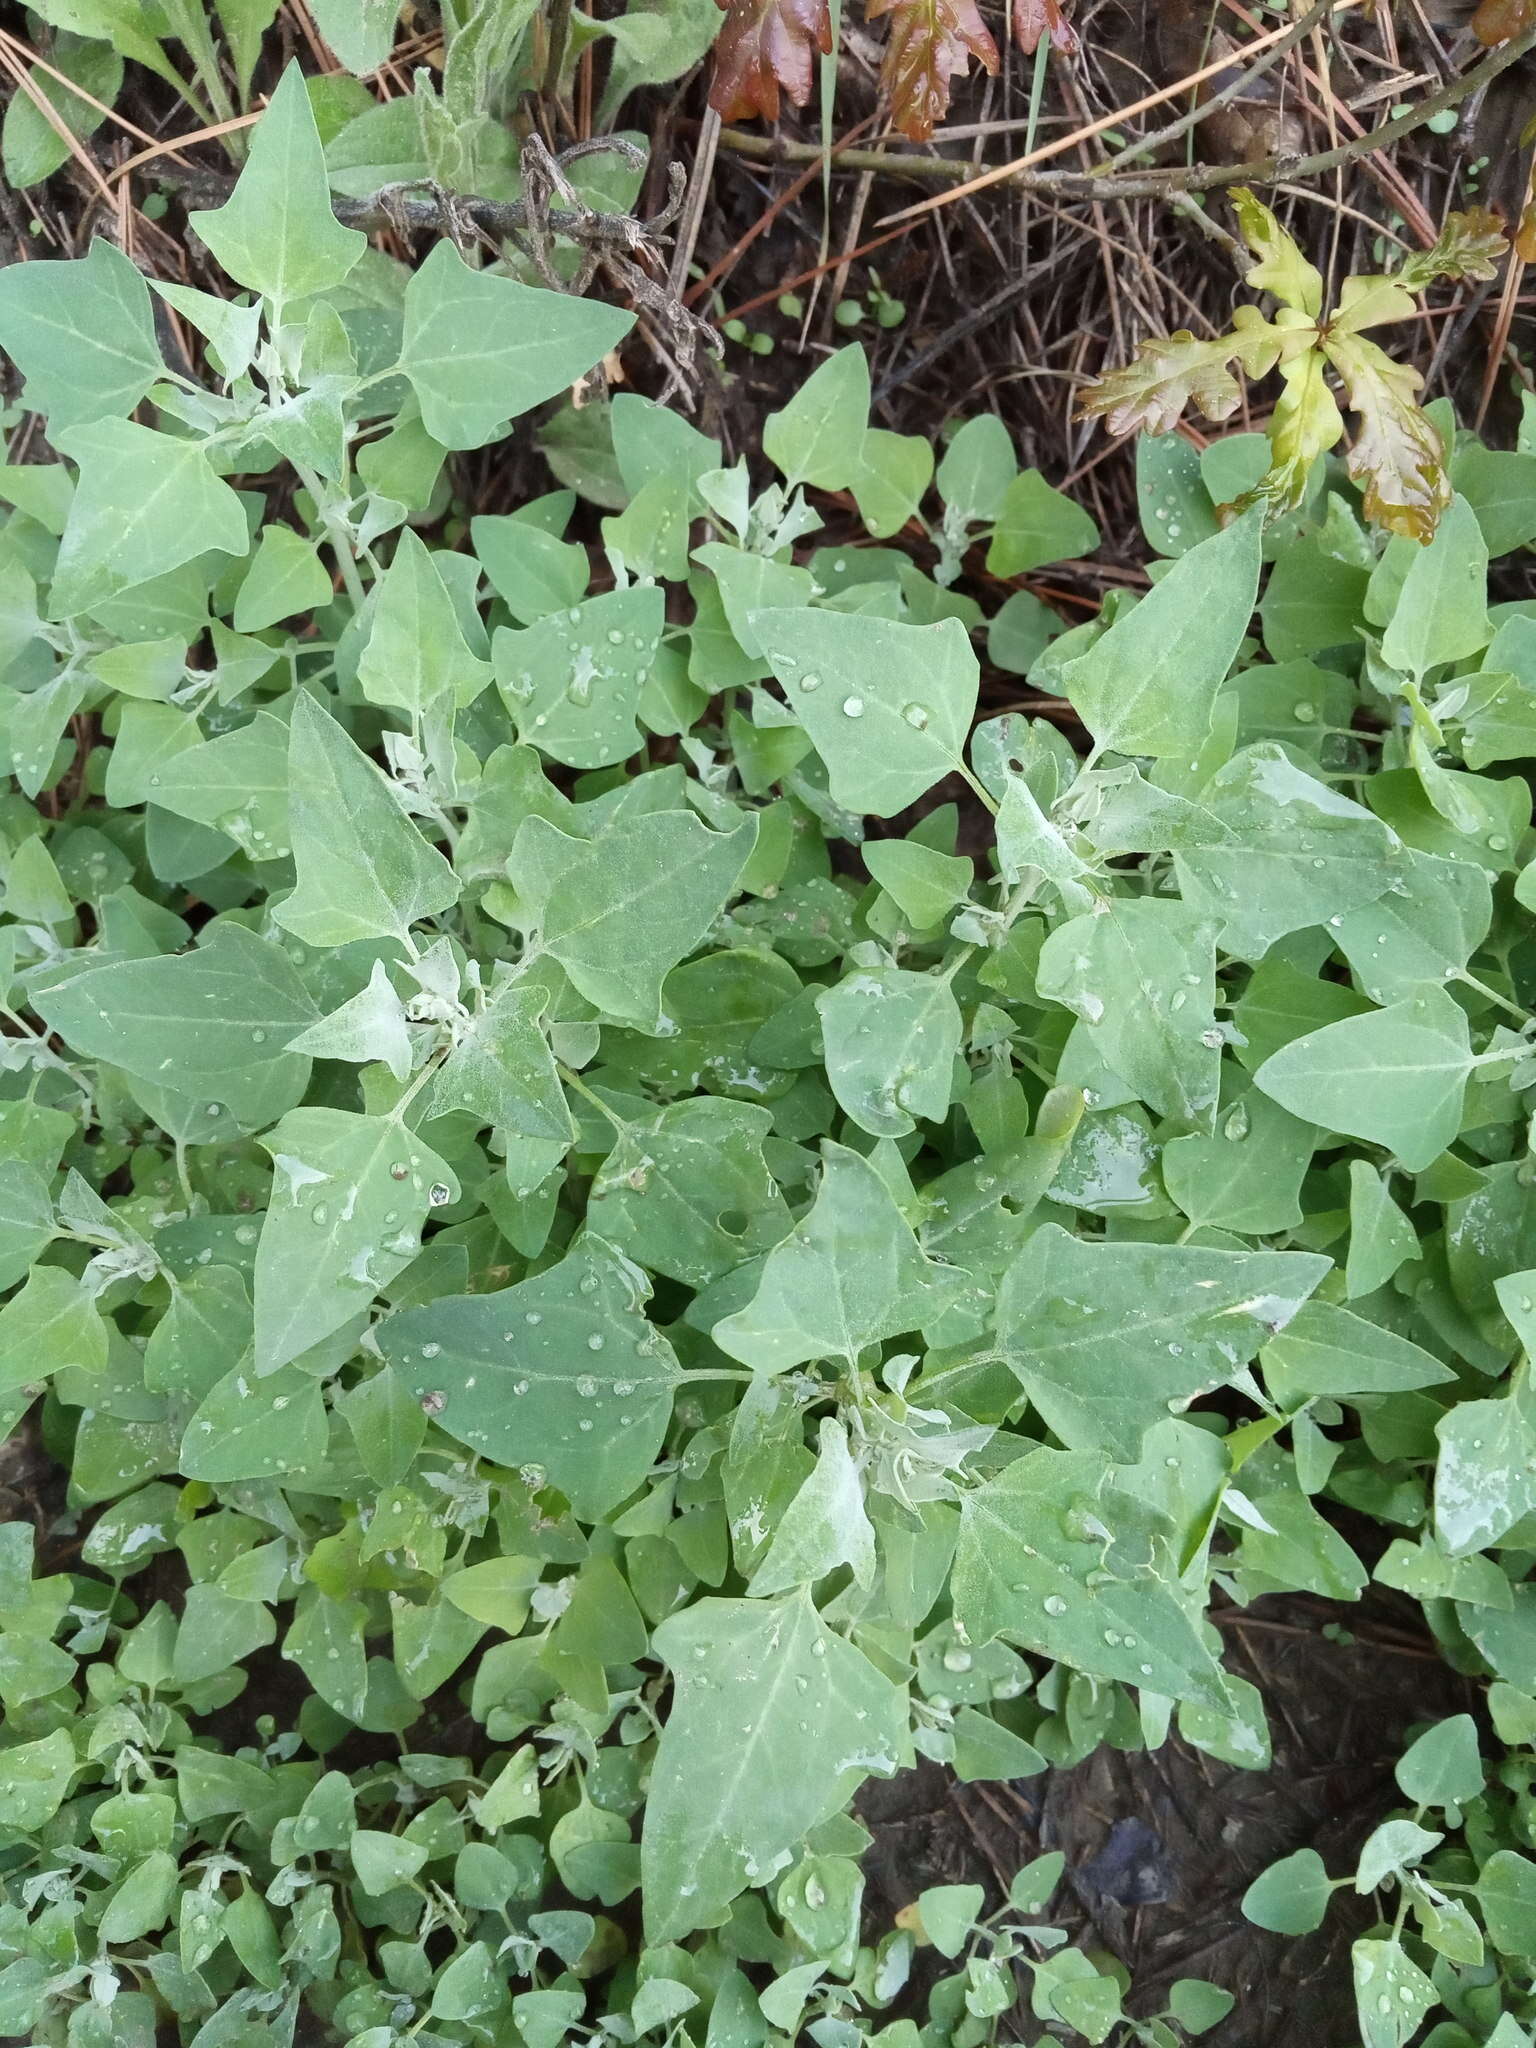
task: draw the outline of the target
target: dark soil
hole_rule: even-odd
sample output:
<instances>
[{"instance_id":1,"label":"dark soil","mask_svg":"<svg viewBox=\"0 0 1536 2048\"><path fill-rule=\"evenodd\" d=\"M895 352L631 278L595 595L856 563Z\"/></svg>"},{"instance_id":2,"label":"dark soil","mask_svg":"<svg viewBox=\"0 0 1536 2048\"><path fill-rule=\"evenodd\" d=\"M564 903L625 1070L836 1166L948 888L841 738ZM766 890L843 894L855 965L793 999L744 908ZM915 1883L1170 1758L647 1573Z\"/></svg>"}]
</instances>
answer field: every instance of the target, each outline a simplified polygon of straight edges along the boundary
<instances>
[{"instance_id":1,"label":"dark soil","mask_svg":"<svg viewBox=\"0 0 1536 2048\"><path fill-rule=\"evenodd\" d=\"M1411 1603L1375 1593L1353 1607L1304 1595L1277 1595L1219 1613L1229 1669L1253 1682L1265 1698L1273 1744L1273 1767L1260 1773L1231 1768L1173 1738L1157 1752L1126 1754L1104 1747L1075 1767L1009 1783L964 1785L933 1763L864 1788L857 1805L875 1839L864 1860L869 1931L885 1932L897 1912L930 1884L981 1883L995 1908L1015 1870L1042 1851L1061 1850L1067 1859L1063 1885L1042 1920L1067 1927L1080 1945L1109 1950L1133 1973L1129 2010L1147 2015L1165 2008L1168 1988L1180 1976L1206 1977L1236 1995L1236 2007L1219 2032L1222 2048L1291 2048L1300 2039L1322 2048L1352 2048L1356 2040L1348 1945L1373 1917L1370 1902L1338 1893L1323 1929L1304 1939L1271 1935L1243 1920L1239 1900L1268 1864L1310 1845L1334 1874L1349 1868L1364 1837L1400 1800L1391 1772L1414 1725L1469 1710L1475 1689L1442 1663ZM949 1966L928 1951L915 1988L920 1993Z\"/></svg>"}]
</instances>

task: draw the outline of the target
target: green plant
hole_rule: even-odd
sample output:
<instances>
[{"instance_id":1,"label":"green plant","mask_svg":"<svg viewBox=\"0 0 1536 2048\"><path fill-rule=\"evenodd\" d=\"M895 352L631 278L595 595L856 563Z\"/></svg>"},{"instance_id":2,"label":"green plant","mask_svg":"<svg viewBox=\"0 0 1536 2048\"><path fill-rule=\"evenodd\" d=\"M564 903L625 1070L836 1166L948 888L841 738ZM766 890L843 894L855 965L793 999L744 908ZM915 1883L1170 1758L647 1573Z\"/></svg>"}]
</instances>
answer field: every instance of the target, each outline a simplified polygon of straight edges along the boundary
<instances>
[{"instance_id":1,"label":"green plant","mask_svg":"<svg viewBox=\"0 0 1536 2048\"><path fill-rule=\"evenodd\" d=\"M450 463L584 376L623 339L630 315L472 267L445 241L410 275L334 218L303 81L287 74L229 203L194 226L247 302L155 286L208 344L205 382L161 362L146 281L115 249L0 273L0 332L62 461L0 468L4 894L0 901L0 1424L27 1415L66 1474L78 1550L0 1528L0 2031L73 2048L336 2039L357 2048L550 2048L580 2042L981 2048L1022 1993L1023 2025L1161 2048L1221 2022L1222 1987L1178 1984L1164 2014L1122 2017L1123 1978L1047 1918L1059 1863L1030 1865L1001 1909L956 1886L861 1940L859 1784L923 1755L983 1781L1180 1734L1244 1768L1268 1760L1262 1700L1221 1666L1205 1606L1289 1586L1351 1601L1375 1578L1416 1595L1452 1663L1492 1679L1487 1759L1452 1724L1402 1759L1410 1817L1378 1831L1355 1882L1385 1895L1382 1926L1357 1944L1362 2040L1397 2048L1438 2002L1438 2048L1528 2040L1536 1669L1529 1373L1536 1209L1527 1150L1536 619L1486 600L1486 559L1536 535L1535 455L1453 449L1454 499L1429 547L1368 532L1347 478L1320 464L1295 514L1217 522L1266 466L1264 437L1141 448L1153 587L1073 629L1023 586L989 619L961 585L974 543L1004 579L1094 548L1098 530L978 418L943 450L871 427L863 354L836 353L764 427L767 485L682 419L631 395L546 415L540 441L565 487L492 517L455 502ZM937 574L884 545L814 545L817 491L849 492L875 544L926 515ZM977 713L980 635L994 665L1059 698L1058 719ZM1264 1880L1254 1914L1304 1919L1329 1881L1310 1867ZM950 1961L920 2018L899 2008L919 1939ZM578 491L601 509L600 552L565 537ZM1336 1526L1340 1507L1383 1526L1367 1563ZM958 804L993 840L961 855Z\"/></svg>"}]
</instances>

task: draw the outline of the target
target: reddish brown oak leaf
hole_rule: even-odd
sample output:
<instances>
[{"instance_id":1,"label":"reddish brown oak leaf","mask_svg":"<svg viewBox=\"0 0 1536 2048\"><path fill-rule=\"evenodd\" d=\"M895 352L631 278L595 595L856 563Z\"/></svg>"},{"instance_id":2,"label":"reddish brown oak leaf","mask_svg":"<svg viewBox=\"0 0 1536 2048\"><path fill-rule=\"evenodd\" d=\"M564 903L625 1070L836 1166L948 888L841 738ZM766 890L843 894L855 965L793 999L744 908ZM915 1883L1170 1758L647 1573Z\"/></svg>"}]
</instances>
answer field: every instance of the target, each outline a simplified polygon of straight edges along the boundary
<instances>
[{"instance_id":1,"label":"reddish brown oak leaf","mask_svg":"<svg viewBox=\"0 0 1536 2048\"><path fill-rule=\"evenodd\" d=\"M833 48L829 0L717 0L727 17L715 44L715 62L708 103L727 121L761 115L770 121L778 118L781 89L796 106L805 106L811 94L815 53L829 54Z\"/></svg>"},{"instance_id":2,"label":"reddish brown oak leaf","mask_svg":"<svg viewBox=\"0 0 1536 2048\"><path fill-rule=\"evenodd\" d=\"M994 76L1000 66L996 45L981 20L973 0L868 0L867 20L888 17L888 33L882 69L882 85L890 103L894 125L912 141L927 140L949 108L951 77L964 72L972 55Z\"/></svg>"},{"instance_id":3,"label":"reddish brown oak leaf","mask_svg":"<svg viewBox=\"0 0 1536 2048\"><path fill-rule=\"evenodd\" d=\"M1025 54L1033 54L1043 36L1048 36L1053 47L1066 57L1076 56L1080 46L1076 31L1065 15L1059 0L1012 0L1013 34Z\"/></svg>"}]
</instances>

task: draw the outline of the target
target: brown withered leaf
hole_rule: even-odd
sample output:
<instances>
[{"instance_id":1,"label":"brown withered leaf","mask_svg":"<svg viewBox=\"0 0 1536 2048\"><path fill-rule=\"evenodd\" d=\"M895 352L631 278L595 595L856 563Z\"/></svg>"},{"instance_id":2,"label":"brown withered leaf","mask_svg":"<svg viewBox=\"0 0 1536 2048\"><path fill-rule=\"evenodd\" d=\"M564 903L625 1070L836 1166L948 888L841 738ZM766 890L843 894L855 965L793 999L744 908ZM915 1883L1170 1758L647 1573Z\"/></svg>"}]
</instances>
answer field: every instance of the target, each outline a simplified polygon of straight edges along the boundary
<instances>
[{"instance_id":1,"label":"brown withered leaf","mask_svg":"<svg viewBox=\"0 0 1536 2048\"><path fill-rule=\"evenodd\" d=\"M1078 418L1103 418L1112 434L1125 435L1142 428L1154 434L1169 432L1189 405L1214 422L1230 417L1242 396L1231 366L1237 362L1249 378L1265 375L1288 349L1289 336L1263 320L1254 308L1238 308L1232 333L1202 339L1185 330L1144 342L1131 362L1092 381L1079 396Z\"/></svg>"},{"instance_id":2,"label":"brown withered leaf","mask_svg":"<svg viewBox=\"0 0 1536 2048\"><path fill-rule=\"evenodd\" d=\"M1360 334L1341 331L1326 336L1322 347L1344 382L1348 403L1359 424L1348 454L1348 472L1364 489L1364 509L1368 520L1423 543L1432 538L1440 517L1452 497L1444 442L1434 423L1416 402L1422 379L1410 365L1395 363L1376 344Z\"/></svg>"},{"instance_id":3,"label":"brown withered leaf","mask_svg":"<svg viewBox=\"0 0 1536 2048\"><path fill-rule=\"evenodd\" d=\"M1076 56L1080 47L1077 33L1065 15L1059 0L1012 0L1013 35L1025 54L1033 54L1043 36L1048 36L1053 47L1066 57Z\"/></svg>"},{"instance_id":4,"label":"brown withered leaf","mask_svg":"<svg viewBox=\"0 0 1536 2048\"><path fill-rule=\"evenodd\" d=\"M994 40L983 24L973 0L868 0L866 19L887 18L888 26L881 81L897 130L913 141L927 140L949 109L951 76L964 73L971 55L995 76L1000 62Z\"/></svg>"},{"instance_id":5,"label":"brown withered leaf","mask_svg":"<svg viewBox=\"0 0 1536 2048\"><path fill-rule=\"evenodd\" d=\"M717 0L727 17L718 37L708 103L726 120L738 120L760 114L770 121L778 118L781 89L796 106L805 106L811 94L816 53L829 54L833 45L828 0Z\"/></svg>"},{"instance_id":6,"label":"brown withered leaf","mask_svg":"<svg viewBox=\"0 0 1536 2048\"><path fill-rule=\"evenodd\" d=\"M1536 0L1483 0L1472 16L1471 28L1478 41L1486 47L1495 47L1522 33L1536 21Z\"/></svg>"}]
</instances>

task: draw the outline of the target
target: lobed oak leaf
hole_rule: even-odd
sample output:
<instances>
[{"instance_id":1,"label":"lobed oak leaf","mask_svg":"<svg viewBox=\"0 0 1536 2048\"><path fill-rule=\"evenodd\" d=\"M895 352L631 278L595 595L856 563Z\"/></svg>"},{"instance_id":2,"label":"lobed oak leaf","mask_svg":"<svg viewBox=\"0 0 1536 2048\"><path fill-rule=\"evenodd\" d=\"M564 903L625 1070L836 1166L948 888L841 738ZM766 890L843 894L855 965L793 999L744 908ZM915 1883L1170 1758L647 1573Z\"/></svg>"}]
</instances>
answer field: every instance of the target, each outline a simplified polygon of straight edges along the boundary
<instances>
[{"instance_id":1,"label":"lobed oak leaf","mask_svg":"<svg viewBox=\"0 0 1536 2048\"><path fill-rule=\"evenodd\" d=\"M1357 334L1337 331L1324 338L1323 349L1343 380L1350 408L1360 421L1348 455L1348 472L1364 489L1364 508L1367 518L1392 532L1427 543L1452 497L1444 441L1436 425L1417 404L1421 375L1408 365L1393 362L1376 344Z\"/></svg>"},{"instance_id":2,"label":"lobed oak leaf","mask_svg":"<svg viewBox=\"0 0 1536 2048\"><path fill-rule=\"evenodd\" d=\"M717 0L727 17L715 44L715 61L708 102L726 121L761 115L772 121L778 118L781 89L797 107L807 104L814 76L814 53L831 54L832 36L829 0Z\"/></svg>"},{"instance_id":3,"label":"lobed oak leaf","mask_svg":"<svg viewBox=\"0 0 1536 2048\"><path fill-rule=\"evenodd\" d=\"M1232 196L1241 234L1259 261L1245 273L1245 282L1254 290L1268 290L1284 304L1315 318L1322 309L1323 277L1281 225L1272 211L1247 187L1235 187Z\"/></svg>"},{"instance_id":4,"label":"lobed oak leaf","mask_svg":"<svg viewBox=\"0 0 1536 2048\"><path fill-rule=\"evenodd\" d=\"M1438 277L1459 280L1491 280L1497 273L1498 262L1508 249L1508 233L1502 218L1490 208L1480 207L1447 215L1436 240L1429 249L1409 255L1394 274L1394 281L1411 294L1420 292Z\"/></svg>"},{"instance_id":5,"label":"lobed oak leaf","mask_svg":"<svg viewBox=\"0 0 1536 2048\"><path fill-rule=\"evenodd\" d=\"M1250 308L1239 308L1231 333L1200 339L1187 330L1145 341L1131 362L1092 381L1079 398L1078 418L1104 418L1111 432L1123 436L1140 428L1156 434L1169 432L1189 405L1214 422L1230 417L1242 395L1231 366L1238 362L1248 377L1262 377L1288 350L1289 338Z\"/></svg>"},{"instance_id":6,"label":"lobed oak leaf","mask_svg":"<svg viewBox=\"0 0 1536 2048\"><path fill-rule=\"evenodd\" d=\"M949 108L951 76L964 72L972 55L994 76L1000 66L997 49L978 12L974 0L868 0L866 19L888 18L888 33L882 68L882 87L890 103L894 125L914 142L928 139Z\"/></svg>"},{"instance_id":7,"label":"lobed oak leaf","mask_svg":"<svg viewBox=\"0 0 1536 2048\"><path fill-rule=\"evenodd\" d=\"M1279 366L1285 388L1275 406L1269 430L1272 450L1271 466L1253 493L1238 501L1238 510L1260 495L1277 508L1289 509L1301 504L1316 458L1336 445L1344 434L1344 422L1326 378L1326 364L1317 348L1310 348Z\"/></svg>"},{"instance_id":8,"label":"lobed oak leaf","mask_svg":"<svg viewBox=\"0 0 1536 2048\"><path fill-rule=\"evenodd\" d=\"M1052 46L1064 56L1071 57L1078 53L1080 45L1076 31L1065 15L1059 0L1013 0L1012 15L1014 38L1026 55L1032 55L1043 36L1048 36Z\"/></svg>"}]
</instances>

